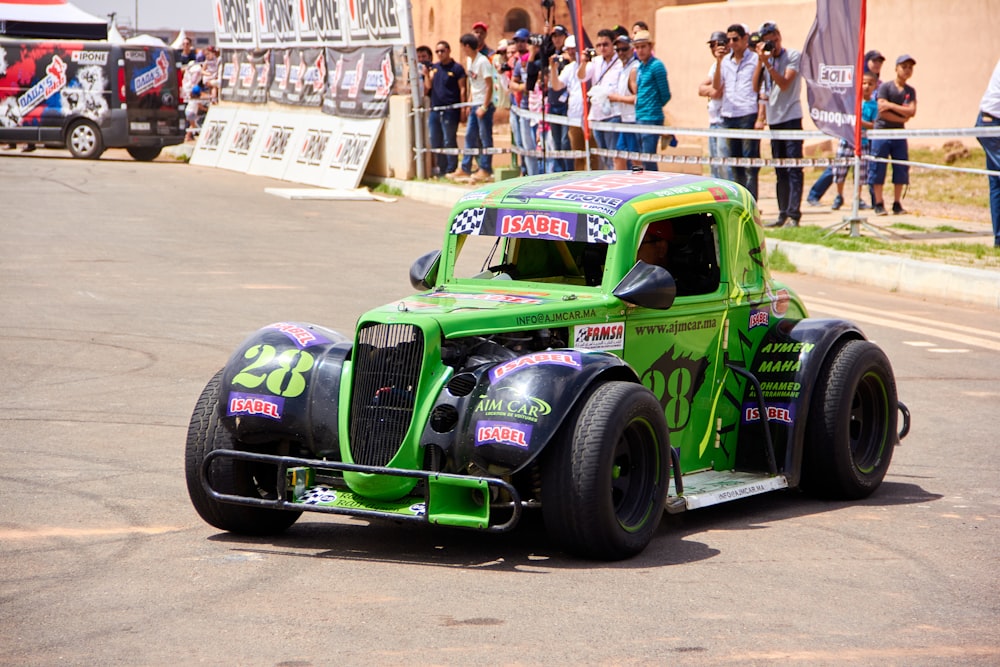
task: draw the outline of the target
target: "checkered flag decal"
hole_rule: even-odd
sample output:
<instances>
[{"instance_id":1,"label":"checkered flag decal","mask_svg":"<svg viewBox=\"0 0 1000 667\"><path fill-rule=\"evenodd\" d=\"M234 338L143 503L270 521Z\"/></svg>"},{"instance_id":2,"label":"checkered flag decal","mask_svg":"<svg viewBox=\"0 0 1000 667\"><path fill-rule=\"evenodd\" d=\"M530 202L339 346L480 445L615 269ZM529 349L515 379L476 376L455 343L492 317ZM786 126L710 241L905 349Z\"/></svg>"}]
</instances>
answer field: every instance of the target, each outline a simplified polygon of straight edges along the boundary
<instances>
[{"instance_id":1,"label":"checkered flag decal","mask_svg":"<svg viewBox=\"0 0 1000 667\"><path fill-rule=\"evenodd\" d=\"M460 235L467 234L478 235L482 226L486 211L485 207L467 209L456 215L452 223L451 230L451 234Z\"/></svg>"},{"instance_id":2,"label":"checkered flag decal","mask_svg":"<svg viewBox=\"0 0 1000 667\"><path fill-rule=\"evenodd\" d=\"M601 216L592 214L587 214L587 238L589 243L593 243L612 244L616 243L616 232L613 226L608 220Z\"/></svg>"}]
</instances>

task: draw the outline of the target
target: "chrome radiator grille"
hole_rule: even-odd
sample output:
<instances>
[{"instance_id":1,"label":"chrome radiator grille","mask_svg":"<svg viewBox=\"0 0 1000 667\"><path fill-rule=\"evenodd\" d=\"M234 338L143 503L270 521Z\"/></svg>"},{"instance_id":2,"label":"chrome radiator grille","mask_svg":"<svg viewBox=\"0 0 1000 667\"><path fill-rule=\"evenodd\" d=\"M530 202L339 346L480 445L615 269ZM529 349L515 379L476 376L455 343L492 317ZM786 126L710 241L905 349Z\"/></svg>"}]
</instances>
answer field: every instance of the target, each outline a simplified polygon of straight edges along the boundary
<instances>
[{"instance_id":1,"label":"chrome radiator grille","mask_svg":"<svg viewBox=\"0 0 1000 667\"><path fill-rule=\"evenodd\" d=\"M421 330L410 324L371 324L362 325L353 352L353 387L350 418L350 449L353 461L361 465L384 466L392 459L401 445L412 419L424 348Z\"/></svg>"}]
</instances>

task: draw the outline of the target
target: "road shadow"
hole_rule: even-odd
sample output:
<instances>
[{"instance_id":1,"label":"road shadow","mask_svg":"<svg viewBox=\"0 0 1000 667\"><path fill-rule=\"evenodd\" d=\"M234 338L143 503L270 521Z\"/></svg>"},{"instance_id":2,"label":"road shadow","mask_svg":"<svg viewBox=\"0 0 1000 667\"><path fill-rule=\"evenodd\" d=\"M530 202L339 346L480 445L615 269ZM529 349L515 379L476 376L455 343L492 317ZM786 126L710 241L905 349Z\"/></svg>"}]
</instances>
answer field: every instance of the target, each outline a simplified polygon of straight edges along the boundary
<instances>
[{"instance_id":1,"label":"road shadow","mask_svg":"<svg viewBox=\"0 0 1000 667\"><path fill-rule=\"evenodd\" d=\"M699 535L712 531L764 531L772 523L860 506L885 507L925 503L939 500L943 495L928 492L916 484L887 481L869 498L858 501L827 501L815 499L796 491L767 494L676 515L665 515L652 542L645 551L632 559L616 562L589 561L563 553L549 540L539 511L528 511L516 529L502 535L448 528L432 527L405 522L334 517L306 513L286 532L278 536L252 537L221 533L211 536L210 540L231 546L234 551L278 556L427 565L438 567L532 574L542 574L555 569L629 569L668 567L707 560L722 553L697 539Z\"/></svg>"}]
</instances>

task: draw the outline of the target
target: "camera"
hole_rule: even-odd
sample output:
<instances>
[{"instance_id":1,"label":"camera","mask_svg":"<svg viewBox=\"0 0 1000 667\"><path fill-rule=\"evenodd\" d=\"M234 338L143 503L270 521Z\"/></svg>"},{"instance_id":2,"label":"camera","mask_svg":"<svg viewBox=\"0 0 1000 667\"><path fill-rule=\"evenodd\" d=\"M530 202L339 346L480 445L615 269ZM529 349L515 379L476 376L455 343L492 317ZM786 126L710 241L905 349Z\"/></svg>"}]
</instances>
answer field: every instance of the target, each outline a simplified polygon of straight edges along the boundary
<instances>
[{"instance_id":1,"label":"camera","mask_svg":"<svg viewBox=\"0 0 1000 667\"><path fill-rule=\"evenodd\" d=\"M530 34L528 39L528 43L533 46L543 46L546 39L546 35L542 34Z\"/></svg>"},{"instance_id":2,"label":"camera","mask_svg":"<svg viewBox=\"0 0 1000 667\"><path fill-rule=\"evenodd\" d=\"M583 50L583 54L590 60L594 61L597 57L597 52L595 48L587 48Z\"/></svg>"},{"instance_id":3,"label":"camera","mask_svg":"<svg viewBox=\"0 0 1000 667\"><path fill-rule=\"evenodd\" d=\"M504 62L501 66L499 70L499 72L503 73L511 71L513 69L509 63Z\"/></svg>"},{"instance_id":4,"label":"camera","mask_svg":"<svg viewBox=\"0 0 1000 667\"><path fill-rule=\"evenodd\" d=\"M756 52L757 44L763 41L764 42L763 52L767 53L772 53L775 47L774 43L763 40L763 36L758 32L754 32L749 34L749 47Z\"/></svg>"}]
</instances>

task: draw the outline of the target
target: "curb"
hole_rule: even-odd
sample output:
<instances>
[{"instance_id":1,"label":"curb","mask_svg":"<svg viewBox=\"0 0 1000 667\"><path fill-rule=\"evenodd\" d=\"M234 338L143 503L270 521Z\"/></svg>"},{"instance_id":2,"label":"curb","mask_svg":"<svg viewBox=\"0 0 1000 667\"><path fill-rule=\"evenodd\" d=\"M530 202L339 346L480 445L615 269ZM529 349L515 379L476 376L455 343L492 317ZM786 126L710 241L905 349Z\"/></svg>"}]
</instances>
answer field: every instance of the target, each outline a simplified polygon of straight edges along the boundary
<instances>
[{"instance_id":1,"label":"curb","mask_svg":"<svg viewBox=\"0 0 1000 667\"><path fill-rule=\"evenodd\" d=\"M1000 272L954 266L888 255L876 255L836 250L814 245L768 239L771 251L780 249L797 268L799 272L840 281L846 281L939 301L983 306L1000 310ZM370 178L366 180L397 188L407 197L427 203L450 207L464 194L474 188L441 183L405 181L389 178Z\"/></svg>"}]
</instances>

